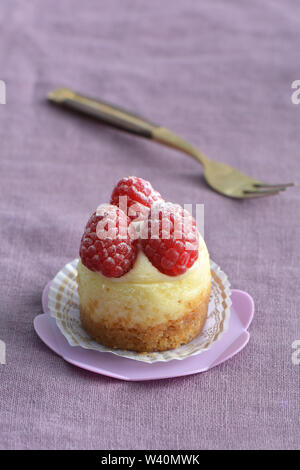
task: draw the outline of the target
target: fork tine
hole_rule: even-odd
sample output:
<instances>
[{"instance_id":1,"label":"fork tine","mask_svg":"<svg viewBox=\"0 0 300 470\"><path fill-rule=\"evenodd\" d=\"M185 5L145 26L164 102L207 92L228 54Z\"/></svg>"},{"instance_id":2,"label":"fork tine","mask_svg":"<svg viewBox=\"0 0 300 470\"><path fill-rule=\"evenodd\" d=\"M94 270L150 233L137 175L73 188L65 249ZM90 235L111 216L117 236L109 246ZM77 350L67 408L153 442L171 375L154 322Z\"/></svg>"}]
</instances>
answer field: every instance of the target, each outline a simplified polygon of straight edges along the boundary
<instances>
[{"instance_id":1,"label":"fork tine","mask_svg":"<svg viewBox=\"0 0 300 470\"><path fill-rule=\"evenodd\" d=\"M280 194L280 192L283 190L277 190L261 191L257 190L255 191L245 190L244 192L244 196L242 196L246 199L257 198L263 197Z\"/></svg>"},{"instance_id":2,"label":"fork tine","mask_svg":"<svg viewBox=\"0 0 300 470\"><path fill-rule=\"evenodd\" d=\"M284 188L295 186L295 183L294 183L290 182L292 183L280 184L276 184L258 183L254 183L253 186L257 188L261 188L276 189L280 190L281 189L286 189Z\"/></svg>"}]
</instances>

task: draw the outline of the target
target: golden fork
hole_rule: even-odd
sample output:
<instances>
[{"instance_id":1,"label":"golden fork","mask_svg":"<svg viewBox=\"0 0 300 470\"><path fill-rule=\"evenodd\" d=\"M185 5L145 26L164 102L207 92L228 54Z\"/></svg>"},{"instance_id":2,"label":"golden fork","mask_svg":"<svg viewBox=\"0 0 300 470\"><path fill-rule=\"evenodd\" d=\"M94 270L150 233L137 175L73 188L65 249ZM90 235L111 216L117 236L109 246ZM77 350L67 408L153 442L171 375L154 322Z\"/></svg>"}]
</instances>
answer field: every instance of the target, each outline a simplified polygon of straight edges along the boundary
<instances>
[{"instance_id":1,"label":"golden fork","mask_svg":"<svg viewBox=\"0 0 300 470\"><path fill-rule=\"evenodd\" d=\"M100 100L87 97L66 88L59 88L47 94L50 101L84 113L99 119L103 122L118 129L132 133L142 137L148 138L181 151L191 156L203 165L205 179L209 186L219 193L231 198L248 199L272 195L277 194L290 186L294 186L294 183L281 184L268 184L256 179L247 176L229 165L213 161L208 158L196 148L180 137L163 127L157 125L135 114Z\"/></svg>"}]
</instances>

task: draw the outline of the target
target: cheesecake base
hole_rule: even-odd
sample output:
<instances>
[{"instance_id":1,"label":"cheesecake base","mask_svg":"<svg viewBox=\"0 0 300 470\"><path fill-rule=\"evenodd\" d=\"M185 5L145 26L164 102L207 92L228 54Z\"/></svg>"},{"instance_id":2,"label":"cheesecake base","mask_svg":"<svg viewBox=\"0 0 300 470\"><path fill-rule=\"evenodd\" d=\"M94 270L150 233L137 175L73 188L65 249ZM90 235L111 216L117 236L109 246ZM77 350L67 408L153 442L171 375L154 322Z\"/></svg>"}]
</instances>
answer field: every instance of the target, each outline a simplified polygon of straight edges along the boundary
<instances>
[{"instance_id":1,"label":"cheesecake base","mask_svg":"<svg viewBox=\"0 0 300 470\"><path fill-rule=\"evenodd\" d=\"M191 341L202 331L207 317L208 306L210 297L210 284L209 287L196 298L189 302L185 305L186 309L184 313L176 319L171 319L153 326L149 326L144 327L140 324L127 326L129 324L124 320L119 318L118 321L107 321L103 320L96 322L94 314L98 307L98 303L96 299L91 300L86 306L81 306L80 311L82 326L95 341L108 347L143 352L163 351L176 348Z\"/></svg>"}]
</instances>

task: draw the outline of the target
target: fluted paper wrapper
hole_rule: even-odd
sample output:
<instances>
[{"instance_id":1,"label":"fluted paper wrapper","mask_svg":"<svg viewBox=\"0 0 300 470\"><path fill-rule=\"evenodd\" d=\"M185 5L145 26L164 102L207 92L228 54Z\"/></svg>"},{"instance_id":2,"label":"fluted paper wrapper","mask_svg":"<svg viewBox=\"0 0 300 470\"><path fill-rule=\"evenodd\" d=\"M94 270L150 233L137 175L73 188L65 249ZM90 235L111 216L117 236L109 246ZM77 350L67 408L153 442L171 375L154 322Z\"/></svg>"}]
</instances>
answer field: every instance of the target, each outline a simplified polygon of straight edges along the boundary
<instances>
[{"instance_id":1,"label":"fluted paper wrapper","mask_svg":"<svg viewBox=\"0 0 300 470\"><path fill-rule=\"evenodd\" d=\"M209 349L215 342L219 340L223 333L227 330L229 321L231 304L230 293L230 284L226 275L217 264L211 261L212 283L212 287L208 312L207 320L201 333L189 343L178 348L162 352L144 353L140 353L132 351L108 348L94 341L82 328L80 318L79 299L77 285L77 267L78 259L75 259L64 267L55 277L51 284L48 300L48 305L51 316L56 319L56 324L71 346L95 350L102 352L109 352L116 355L144 362L151 363L160 361L181 360L200 353Z\"/></svg>"}]
</instances>

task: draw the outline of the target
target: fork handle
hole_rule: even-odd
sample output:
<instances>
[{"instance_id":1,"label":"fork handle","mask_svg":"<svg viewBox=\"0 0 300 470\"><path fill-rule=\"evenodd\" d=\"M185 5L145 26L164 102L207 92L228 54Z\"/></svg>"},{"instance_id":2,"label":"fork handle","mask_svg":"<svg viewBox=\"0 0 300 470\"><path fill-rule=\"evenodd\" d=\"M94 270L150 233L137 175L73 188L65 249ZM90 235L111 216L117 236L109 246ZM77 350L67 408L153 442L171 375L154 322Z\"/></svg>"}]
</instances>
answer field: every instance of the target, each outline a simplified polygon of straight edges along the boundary
<instances>
[{"instance_id":1,"label":"fork handle","mask_svg":"<svg viewBox=\"0 0 300 470\"><path fill-rule=\"evenodd\" d=\"M125 110L119 107L98 99L89 98L66 88L58 88L48 94L48 99L52 102L83 113L100 120L106 124L116 128L136 135L142 137L150 139L165 145L179 150L193 157L203 165L209 162L207 158L193 146L183 139L167 129L151 122L134 113Z\"/></svg>"}]
</instances>

